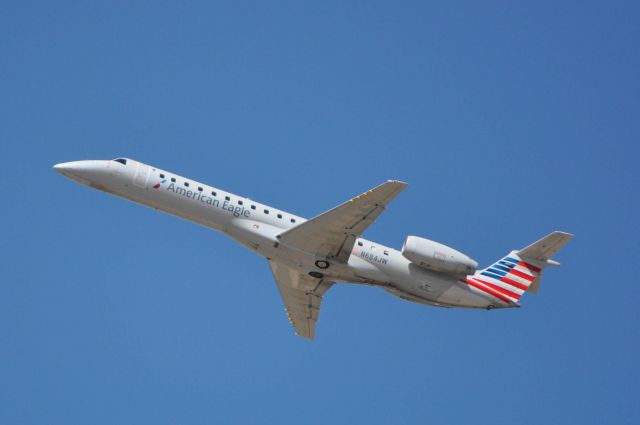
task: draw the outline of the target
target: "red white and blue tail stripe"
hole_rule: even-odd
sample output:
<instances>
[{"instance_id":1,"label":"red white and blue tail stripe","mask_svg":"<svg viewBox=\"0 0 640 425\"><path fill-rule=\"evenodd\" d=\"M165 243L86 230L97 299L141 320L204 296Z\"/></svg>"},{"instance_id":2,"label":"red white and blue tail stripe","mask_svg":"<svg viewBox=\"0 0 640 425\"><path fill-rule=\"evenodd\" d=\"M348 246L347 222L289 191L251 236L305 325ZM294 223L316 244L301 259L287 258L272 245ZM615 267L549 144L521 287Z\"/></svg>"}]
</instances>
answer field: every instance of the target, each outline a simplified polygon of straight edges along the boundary
<instances>
[{"instance_id":1,"label":"red white and blue tail stripe","mask_svg":"<svg viewBox=\"0 0 640 425\"><path fill-rule=\"evenodd\" d=\"M524 261L517 255L517 251L513 251L507 256L498 261L486 269L480 270L473 275L467 277L466 282L470 287L490 295L506 303L511 304L517 303L522 296L529 288L535 279L539 278L541 272L540 268Z\"/></svg>"}]
</instances>

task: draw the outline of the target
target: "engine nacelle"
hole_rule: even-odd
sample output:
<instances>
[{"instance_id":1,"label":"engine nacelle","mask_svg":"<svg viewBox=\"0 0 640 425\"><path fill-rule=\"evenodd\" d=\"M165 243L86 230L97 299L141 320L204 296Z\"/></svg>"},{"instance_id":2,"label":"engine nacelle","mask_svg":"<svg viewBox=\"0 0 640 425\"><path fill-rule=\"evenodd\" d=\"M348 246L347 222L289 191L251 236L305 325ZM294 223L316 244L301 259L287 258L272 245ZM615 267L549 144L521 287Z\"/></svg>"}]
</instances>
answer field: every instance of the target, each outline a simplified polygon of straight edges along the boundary
<instances>
[{"instance_id":1,"label":"engine nacelle","mask_svg":"<svg viewBox=\"0 0 640 425\"><path fill-rule=\"evenodd\" d=\"M476 270L478 263L472 259L456 250L447 246L427 239L414 236L408 236L402 248L402 255L414 263L429 270L447 273L457 275L466 275L473 274Z\"/></svg>"}]
</instances>

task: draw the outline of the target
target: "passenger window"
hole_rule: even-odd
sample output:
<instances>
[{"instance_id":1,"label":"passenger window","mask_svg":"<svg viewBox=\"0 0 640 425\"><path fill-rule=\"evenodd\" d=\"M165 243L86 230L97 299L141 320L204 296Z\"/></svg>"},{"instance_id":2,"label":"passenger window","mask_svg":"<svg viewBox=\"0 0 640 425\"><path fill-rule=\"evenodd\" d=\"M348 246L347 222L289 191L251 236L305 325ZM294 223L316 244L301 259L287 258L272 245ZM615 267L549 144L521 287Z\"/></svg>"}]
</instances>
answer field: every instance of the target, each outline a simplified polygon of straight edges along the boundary
<instances>
[{"instance_id":1,"label":"passenger window","mask_svg":"<svg viewBox=\"0 0 640 425\"><path fill-rule=\"evenodd\" d=\"M383 253L384 251L384 255L389 255L389 254L388 250L384 250Z\"/></svg>"},{"instance_id":2,"label":"passenger window","mask_svg":"<svg viewBox=\"0 0 640 425\"><path fill-rule=\"evenodd\" d=\"M243 205L243 201L242 200L238 200L238 204L241 205Z\"/></svg>"},{"instance_id":3,"label":"passenger window","mask_svg":"<svg viewBox=\"0 0 640 425\"><path fill-rule=\"evenodd\" d=\"M164 179L165 175L161 173L159 176L160 176L160 178Z\"/></svg>"},{"instance_id":4,"label":"passenger window","mask_svg":"<svg viewBox=\"0 0 640 425\"><path fill-rule=\"evenodd\" d=\"M360 241L358 241L358 246L361 246L362 248L363 244L361 241Z\"/></svg>"},{"instance_id":5,"label":"passenger window","mask_svg":"<svg viewBox=\"0 0 640 425\"><path fill-rule=\"evenodd\" d=\"M264 213L267 214L269 214L269 210L268 209L264 209Z\"/></svg>"},{"instance_id":6,"label":"passenger window","mask_svg":"<svg viewBox=\"0 0 640 425\"><path fill-rule=\"evenodd\" d=\"M176 180L175 178L171 178L171 182L174 182L175 184Z\"/></svg>"},{"instance_id":7,"label":"passenger window","mask_svg":"<svg viewBox=\"0 0 640 425\"><path fill-rule=\"evenodd\" d=\"M251 205L251 209L254 210L256 209L256 206L255 205Z\"/></svg>"},{"instance_id":8,"label":"passenger window","mask_svg":"<svg viewBox=\"0 0 640 425\"><path fill-rule=\"evenodd\" d=\"M213 197L214 195L214 197L218 195L215 193L217 192L213 191L211 193Z\"/></svg>"},{"instance_id":9,"label":"passenger window","mask_svg":"<svg viewBox=\"0 0 640 425\"><path fill-rule=\"evenodd\" d=\"M203 188L202 187L198 187L198 191L202 192L203 190Z\"/></svg>"},{"instance_id":10,"label":"passenger window","mask_svg":"<svg viewBox=\"0 0 640 425\"><path fill-rule=\"evenodd\" d=\"M229 196L225 196L225 200L228 201L230 201L230 197Z\"/></svg>"},{"instance_id":11,"label":"passenger window","mask_svg":"<svg viewBox=\"0 0 640 425\"><path fill-rule=\"evenodd\" d=\"M296 220L293 218L290 219L291 223L295 223Z\"/></svg>"},{"instance_id":12,"label":"passenger window","mask_svg":"<svg viewBox=\"0 0 640 425\"><path fill-rule=\"evenodd\" d=\"M277 218L282 219L282 214L277 214Z\"/></svg>"},{"instance_id":13,"label":"passenger window","mask_svg":"<svg viewBox=\"0 0 640 425\"><path fill-rule=\"evenodd\" d=\"M189 183L185 181L184 184L184 186L189 187Z\"/></svg>"}]
</instances>

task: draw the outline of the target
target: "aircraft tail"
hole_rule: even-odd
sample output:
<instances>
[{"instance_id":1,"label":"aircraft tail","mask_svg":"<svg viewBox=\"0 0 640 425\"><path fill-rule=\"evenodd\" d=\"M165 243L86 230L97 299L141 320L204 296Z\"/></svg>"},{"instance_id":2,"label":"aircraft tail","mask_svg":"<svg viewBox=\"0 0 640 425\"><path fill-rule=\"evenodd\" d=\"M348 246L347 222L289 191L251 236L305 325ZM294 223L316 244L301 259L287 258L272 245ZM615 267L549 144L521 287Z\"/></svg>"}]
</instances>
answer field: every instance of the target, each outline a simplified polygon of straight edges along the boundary
<instances>
[{"instance_id":1,"label":"aircraft tail","mask_svg":"<svg viewBox=\"0 0 640 425\"><path fill-rule=\"evenodd\" d=\"M572 239L573 235L565 232L555 231L545 237L521 250L515 250L485 269L479 270L473 275L467 277L467 283L509 304L516 304L525 292L537 293L538 288L543 270L546 266L560 266L558 262L551 260L552 256L562 248L568 241Z\"/></svg>"}]
</instances>

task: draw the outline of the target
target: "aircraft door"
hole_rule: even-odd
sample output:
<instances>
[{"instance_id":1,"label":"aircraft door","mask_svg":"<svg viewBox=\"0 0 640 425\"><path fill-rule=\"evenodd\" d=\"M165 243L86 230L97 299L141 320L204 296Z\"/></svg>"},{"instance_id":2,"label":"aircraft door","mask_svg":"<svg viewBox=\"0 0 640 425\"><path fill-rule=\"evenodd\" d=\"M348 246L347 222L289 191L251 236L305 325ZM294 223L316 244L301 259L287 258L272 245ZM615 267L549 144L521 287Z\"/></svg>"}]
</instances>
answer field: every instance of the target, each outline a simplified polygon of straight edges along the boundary
<instances>
[{"instance_id":1,"label":"aircraft door","mask_svg":"<svg viewBox=\"0 0 640 425\"><path fill-rule=\"evenodd\" d=\"M146 188L150 173L150 168L146 165L138 163L135 175L133 181L134 185L142 188Z\"/></svg>"}]
</instances>

